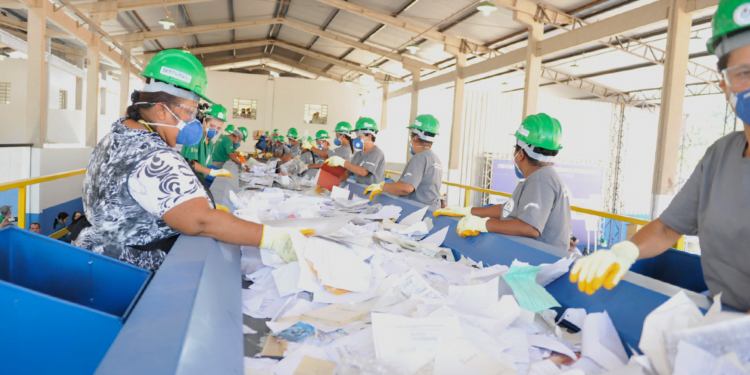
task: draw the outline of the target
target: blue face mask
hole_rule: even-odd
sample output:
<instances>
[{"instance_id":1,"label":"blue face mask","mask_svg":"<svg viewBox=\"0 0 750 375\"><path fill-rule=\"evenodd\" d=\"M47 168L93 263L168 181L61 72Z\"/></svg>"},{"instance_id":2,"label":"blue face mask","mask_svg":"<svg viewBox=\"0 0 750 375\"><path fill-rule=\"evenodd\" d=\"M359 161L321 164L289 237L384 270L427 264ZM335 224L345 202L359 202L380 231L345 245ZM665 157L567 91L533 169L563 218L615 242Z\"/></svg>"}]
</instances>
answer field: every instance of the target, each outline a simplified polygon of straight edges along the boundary
<instances>
[{"instance_id":1,"label":"blue face mask","mask_svg":"<svg viewBox=\"0 0 750 375\"><path fill-rule=\"evenodd\" d=\"M212 140L218 133L218 131L213 129L209 129L207 132L206 137L210 140Z\"/></svg>"},{"instance_id":2,"label":"blue face mask","mask_svg":"<svg viewBox=\"0 0 750 375\"><path fill-rule=\"evenodd\" d=\"M410 145L410 153L411 155L415 155L416 154L413 149L413 146Z\"/></svg>"},{"instance_id":3,"label":"blue face mask","mask_svg":"<svg viewBox=\"0 0 750 375\"><path fill-rule=\"evenodd\" d=\"M731 93L729 99L731 105L735 108L735 112L737 116L745 123L750 123L750 89L749 89L740 93Z\"/></svg>"},{"instance_id":4,"label":"blue face mask","mask_svg":"<svg viewBox=\"0 0 750 375\"><path fill-rule=\"evenodd\" d=\"M515 159L518 154L515 155L513 160L516 177L519 179L525 179L525 177L524 175L517 165L515 161Z\"/></svg>"},{"instance_id":5,"label":"blue face mask","mask_svg":"<svg viewBox=\"0 0 750 375\"><path fill-rule=\"evenodd\" d=\"M342 143L339 138L337 138L334 140L334 144L337 146L341 146L342 144Z\"/></svg>"},{"instance_id":6,"label":"blue face mask","mask_svg":"<svg viewBox=\"0 0 750 375\"><path fill-rule=\"evenodd\" d=\"M362 139L357 138L352 141L352 146L357 150L362 150L364 146L364 143Z\"/></svg>"},{"instance_id":7,"label":"blue face mask","mask_svg":"<svg viewBox=\"0 0 750 375\"><path fill-rule=\"evenodd\" d=\"M203 126L201 122L194 117L186 122L177 117L165 104L165 108L178 120L178 125L173 125L154 123L146 123L150 125L174 127L178 128L179 132L175 142L185 146L190 146L198 144L203 135Z\"/></svg>"},{"instance_id":8,"label":"blue face mask","mask_svg":"<svg viewBox=\"0 0 750 375\"><path fill-rule=\"evenodd\" d=\"M324 147L321 145L316 146L321 150L324 150Z\"/></svg>"},{"instance_id":9,"label":"blue face mask","mask_svg":"<svg viewBox=\"0 0 750 375\"><path fill-rule=\"evenodd\" d=\"M233 143L233 147L236 148L238 148L240 146L240 142L235 142L237 143Z\"/></svg>"}]
</instances>

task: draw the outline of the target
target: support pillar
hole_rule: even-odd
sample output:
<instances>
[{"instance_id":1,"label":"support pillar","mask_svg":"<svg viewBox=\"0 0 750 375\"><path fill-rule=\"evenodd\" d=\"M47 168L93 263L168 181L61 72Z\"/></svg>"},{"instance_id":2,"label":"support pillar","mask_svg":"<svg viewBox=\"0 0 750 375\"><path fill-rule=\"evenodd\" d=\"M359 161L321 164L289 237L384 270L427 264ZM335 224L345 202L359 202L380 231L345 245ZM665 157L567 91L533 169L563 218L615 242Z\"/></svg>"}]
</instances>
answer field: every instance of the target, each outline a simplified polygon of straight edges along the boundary
<instances>
[{"instance_id":1,"label":"support pillar","mask_svg":"<svg viewBox=\"0 0 750 375\"><path fill-rule=\"evenodd\" d=\"M690 29L692 22L692 17L686 10L688 0L672 0L669 10L669 18L667 40L666 58L664 69L663 87L658 128L650 215L652 219L657 218L669 204L675 195L675 182L678 161L684 99L684 90L686 82L686 72L689 56Z\"/></svg>"},{"instance_id":2,"label":"support pillar","mask_svg":"<svg viewBox=\"0 0 750 375\"><path fill-rule=\"evenodd\" d=\"M81 77L76 77L75 107L75 110L83 110L83 95L85 87L84 86L84 79ZM85 69L84 62L84 57L74 56L75 66L83 70Z\"/></svg>"},{"instance_id":3,"label":"support pillar","mask_svg":"<svg viewBox=\"0 0 750 375\"><path fill-rule=\"evenodd\" d=\"M522 118L526 117L537 112L537 104L540 79L542 58L540 50L540 44L542 40L544 31L543 24L536 22L530 14L516 12L514 19L528 26L528 41L526 57L524 90Z\"/></svg>"},{"instance_id":4,"label":"support pillar","mask_svg":"<svg viewBox=\"0 0 750 375\"><path fill-rule=\"evenodd\" d=\"M419 83L421 79L421 69L416 67L405 65L405 66L412 74L411 97L410 111L409 124L412 124L416 118L419 114L418 108L419 102ZM407 162L411 159L412 155L411 155L409 146L407 143L406 154L406 158Z\"/></svg>"},{"instance_id":5,"label":"support pillar","mask_svg":"<svg viewBox=\"0 0 750 375\"><path fill-rule=\"evenodd\" d=\"M120 111L119 116L125 116L126 110L130 101L130 94L129 85L130 77L131 63L130 59L126 57L124 63L121 67L120 82Z\"/></svg>"},{"instance_id":6,"label":"support pillar","mask_svg":"<svg viewBox=\"0 0 750 375\"><path fill-rule=\"evenodd\" d=\"M449 154L449 170L455 170L459 168L460 151L462 138L464 103L464 93L465 83L464 72L466 65L466 55L463 53L457 53L456 58L454 88L454 95L453 110L451 130Z\"/></svg>"},{"instance_id":7,"label":"support pillar","mask_svg":"<svg viewBox=\"0 0 750 375\"><path fill-rule=\"evenodd\" d=\"M381 119L379 129L381 130L385 130L387 126L387 109L388 103L389 85L387 82L383 82L382 87L383 93L382 100L381 115Z\"/></svg>"},{"instance_id":8,"label":"support pillar","mask_svg":"<svg viewBox=\"0 0 750 375\"><path fill-rule=\"evenodd\" d=\"M86 129L85 134L86 146L95 147L97 143L98 111L99 85L99 38L95 38L89 42L87 53L86 88Z\"/></svg>"},{"instance_id":9,"label":"support pillar","mask_svg":"<svg viewBox=\"0 0 750 375\"><path fill-rule=\"evenodd\" d=\"M34 0L35 6L28 8L27 51L28 58L27 63L26 133L28 142L38 148L42 148L47 139L47 119L49 94L48 77L48 69L46 59L47 46L48 42L46 24L46 9L50 3L45 0Z\"/></svg>"}]
</instances>

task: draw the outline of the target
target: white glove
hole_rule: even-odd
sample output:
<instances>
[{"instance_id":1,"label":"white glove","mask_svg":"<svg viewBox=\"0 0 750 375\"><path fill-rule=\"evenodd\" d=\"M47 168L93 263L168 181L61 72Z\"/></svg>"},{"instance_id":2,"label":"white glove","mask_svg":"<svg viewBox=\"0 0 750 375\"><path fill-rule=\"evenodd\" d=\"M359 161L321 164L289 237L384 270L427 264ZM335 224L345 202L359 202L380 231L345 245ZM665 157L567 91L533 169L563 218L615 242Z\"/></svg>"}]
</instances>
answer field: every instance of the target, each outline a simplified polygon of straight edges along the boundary
<instances>
[{"instance_id":1,"label":"white glove","mask_svg":"<svg viewBox=\"0 0 750 375\"><path fill-rule=\"evenodd\" d=\"M315 146L311 143L307 141L304 141L302 144L302 149L308 150L314 147Z\"/></svg>"},{"instance_id":2,"label":"white glove","mask_svg":"<svg viewBox=\"0 0 750 375\"><path fill-rule=\"evenodd\" d=\"M477 216L473 216L469 215L460 220L457 226L457 233L460 237L475 236L481 233L485 233L489 231L486 228L486 224L489 218L482 218Z\"/></svg>"},{"instance_id":3,"label":"white glove","mask_svg":"<svg viewBox=\"0 0 750 375\"><path fill-rule=\"evenodd\" d=\"M343 167L346 160L343 158L339 156L332 156L325 161L326 164L333 167Z\"/></svg>"},{"instance_id":4,"label":"white glove","mask_svg":"<svg viewBox=\"0 0 750 375\"><path fill-rule=\"evenodd\" d=\"M266 225L263 226L262 238L260 246L262 248L271 249L281 256L284 261L288 263L293 262L298 260L291 241L289 233L284 228L276 228Z\"/></svg>"},{"instance_id":5,"label":"white glove","mask_svg":"<svg viewBox=\"0 0 750 375\"><path fill-rule=\"evenodd\" d=\"M232 176L231 172L226 169L218 169L220 170L211 169L209 173L210 176L215 177L227 177L231 178Z\"/></svg>"},{"instance_id":6,"label":"white glove","mask_svg":"<svg viewBox=\"0 0 750 375\"><path fill-rule=\"evenodd\" d=\"M436 217L443 215L445 216L456 217L471 216L471 211L473 206L465 207L450 206L444 209L440 209L433 212L433 216Z\"/></svg>"},{"instance_id":7,"label":"white glove","mask_svg":"<svg viewBox=\"0 0 750 375\"><path fill-rule=\"evenodd\" d=\"M600 250L590 255L576 261L570 273L570 281L574 283L578 281L578 287L580 291L591 295L603 285L606 289L610 289L614 288L637 259L640 254L638 247L633 243L629 241L614 244L610 250Z\"/></svg>"}]
</instances>

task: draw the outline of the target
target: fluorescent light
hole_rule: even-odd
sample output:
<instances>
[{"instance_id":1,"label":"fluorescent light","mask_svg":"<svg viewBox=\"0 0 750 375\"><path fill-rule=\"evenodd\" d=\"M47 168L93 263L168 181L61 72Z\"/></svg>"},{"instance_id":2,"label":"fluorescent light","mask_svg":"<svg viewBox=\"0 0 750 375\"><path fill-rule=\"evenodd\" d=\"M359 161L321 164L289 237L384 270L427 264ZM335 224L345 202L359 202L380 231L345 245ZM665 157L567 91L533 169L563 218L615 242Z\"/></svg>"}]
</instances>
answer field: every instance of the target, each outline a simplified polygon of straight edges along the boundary
<instances>
[{"instance_id":1,"label":"fluorescent light","mask_svg":"<svg viewBox=\"0 0 750 375\"><path fill-rule=\"evenodd\" d=\"M410 44L412 45L408 45L406 48L410 53L414 54L421 48L419 45L415 44Z\"/></svg>"},{"instance_id":2,"label":"fluorescent light","mask_svg":"<svg viewBox=\"0 0 750 375\"><path fill-rule=\"evenodd\" d=\"M345 80L345 82L344 82L347 87L350 87L352 84L351 80Z\"/></svg>"},{"instance_id":3,"label":"fluorescent light","mask_svg":"<svg viewBox=\"0 0 750 375\"><path fill-rule=\"evenodd\" d=\"M162 26L163 24L164 29L170 29L170 27L175 26L175 23L171 20L166 18L159 20L159 22Z\"/></svg>"},{"instance_id":4,"label":"fluorescent light","mask_svg":"<svg viewBox=\"0 0 750 375\"><path fill-rule=\"evenodd\" d=\"M569 67L574 68L578 68L579 66L577 64L577 60Z\"/></svg>"},{"instance_id":5,"label":"fluorescent light","mask_svg":"<svg viewBox=\"0 0 750 375\"><path fill-rule=\"evenodd\" d=\"M476 9L482 12L484 16L487 16L492 12L497 10L497 6L492 3L489 1L481 1L483 2L479 3Z\"/></svg>"},{"instance_id":6,"label":"fluorescent light","mask_svg":"<svg viewBox=\"0 0 750 375\"><path fill-rule=\"evenodd\" d=\"M369 67L369 68L372 72L373 73L378 73L380 70L381 69L377 66L373 66L375 65Z\"/></svg>"}]
</instances>

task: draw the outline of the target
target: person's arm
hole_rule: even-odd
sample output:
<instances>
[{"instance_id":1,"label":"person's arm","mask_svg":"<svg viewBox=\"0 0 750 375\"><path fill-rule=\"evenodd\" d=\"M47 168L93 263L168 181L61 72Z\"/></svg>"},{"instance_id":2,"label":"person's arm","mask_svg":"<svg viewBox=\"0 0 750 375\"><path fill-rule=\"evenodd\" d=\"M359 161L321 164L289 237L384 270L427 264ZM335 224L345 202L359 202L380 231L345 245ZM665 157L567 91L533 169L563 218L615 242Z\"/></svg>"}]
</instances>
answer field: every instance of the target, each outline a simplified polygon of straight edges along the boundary
<instances>
[{"instance_id":1,"label":"person's arm","mask_svg":"<svg viewBox=\"0 0 750 375\"><path fill-rule=\"evenodd\" d=\"M533 238L538 238L541 234L536 228L518 219L505 220L489 219L486 224L486 228L488 232L510 235L521 236Z\"/></svg>"},{"instance_id":2,"label":"person's arm","mask_svg":"<svg viewBox=\"0 0 750 375\"><path fill-rule=\"evenodd\" d=\"M341 182L345 181L351 176L349 172L345 172L340 176L340 180Z\"/></svg>"},{"instance_id":3,"label":"person's arm","mask_svg":"<svg viewBox=\"0 0 750 375\"><path fill-rule=\"evenodd\" d=\"M193 163L193 167L195 171L204 175L207 176L210 174L211 169L207 168L196 161Z\"/></svg>"},{"instance_id":4,"label":"person's arm","mask_svg":"<svg viewBox=\"0 0 750 375\"><path fill-rule=\"evenodd\" d=\"M321 166L318 164L308 164L308 169L319 169Z\"/></svg>"},{"instance_id":5,"label":"person's arm","mask_svg":"<svg viewBox=\"0 0 750 375\"><path fill-rule=\"evenodd\" d=\"M485 218L498 219L502 219L503 205L499 204L485 207L476 207L472 208L471 213L472 215L481 217Z\"/></svg>"},{"instance_id":6,"label":"person's arm","mask_svg":"<svg viewBox=\"0 0 750 375\"><path fill-rule=\"evenodd\" d=\"M162 215L162 219L172 228L186 235L209 237L227 243L251 246L259 246L262 239L263 225L257 224L237 218L233 215L221 210L211 209L207 199L203 197L197 197L179 204Z\"/></svg>"},{"instance_id":7,"label":"person's arm","mask_svg":"<svg viewBox=\"0 0 750 375\"><path fill-rule=\"evenodd\" d=\"M670 228L659 219L656 219L648 224L634 235L630 241L634 243L638 248L640 253L639 259L652 258L665 252L673 245L678 242L682 234Z\"/></svg>"},{"instance_id":8,"label":"person's arm","mask_svg":"<svg viewBox=\"0 0 750 375\"><path fill-rule=\"evenodd\" d=\"M396 195L400 196L404 196L412 193L415 189L413 186L407 183L398 181L399 182L387 183L383 185L383 191Z\"/></svg>"},{"instance_id":9,"label":"person's arm","mask_svg":"<svg viewBox=\"0 0 750 375\"><path fill-rule=\"evenodd\" d=\"M310 149L314 154L323 159L327 159L329 156L328 152L326 150L322 150L316 147L314 147Z\"/></svg>"},{"instance_id":10,"label":"person's arm","mask_svg":"<svg viewBox=\"0 0 750 375\"><path fill-rule=\"evenodd\" d=\"M234 162L239 165L243 164L242 163L238 158L239 154L240 156L239 152L234 152L229 154L229 158Z\"/></svg>"},{"instance_id":11,"label":"person's arm","mask_svg":"<svg viewBox=\"0 0 750 375\"><path fill-rule=\"evenodd\" d=\"M347 161L344 164L344 169L345 167L348 171L361 177L363 177L367 176L370 172L366 169L364 167L353 164L351 162Z\"/></svg>"}]
</instances>

